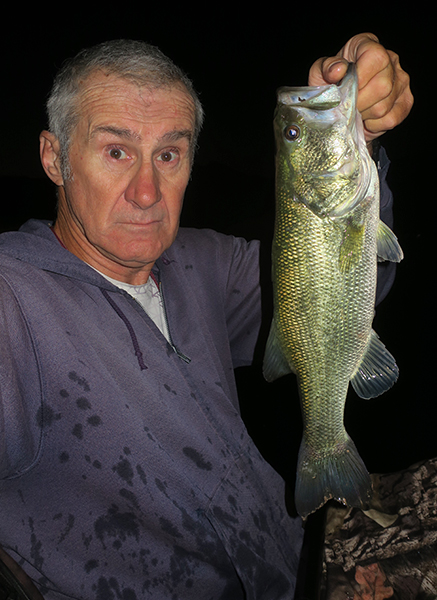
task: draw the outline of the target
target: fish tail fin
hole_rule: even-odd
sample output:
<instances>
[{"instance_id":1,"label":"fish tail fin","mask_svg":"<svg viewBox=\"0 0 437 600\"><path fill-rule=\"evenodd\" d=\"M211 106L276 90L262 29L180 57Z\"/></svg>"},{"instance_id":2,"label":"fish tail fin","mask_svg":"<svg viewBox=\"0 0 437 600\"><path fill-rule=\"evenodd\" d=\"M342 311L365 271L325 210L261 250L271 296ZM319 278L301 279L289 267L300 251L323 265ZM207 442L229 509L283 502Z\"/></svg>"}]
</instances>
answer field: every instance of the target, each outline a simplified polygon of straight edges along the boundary
<instances>
[{"instance_id":1,"label":"fish tail fin","mask_svg":"<svg viewBox=\"0 0 437 600\"><path fill-rule=\"evenodd\" d=\"M303 439L300 447L295 495L296 508L301 517L305 519L310 514L319 508L330 499L335 499L349 506L367 509L371 498L372 488L371 480L367 470L352 440L346 435L345 440L334 447L329 451L317 452L312 450Z\"/></svg>"}]
</instances>

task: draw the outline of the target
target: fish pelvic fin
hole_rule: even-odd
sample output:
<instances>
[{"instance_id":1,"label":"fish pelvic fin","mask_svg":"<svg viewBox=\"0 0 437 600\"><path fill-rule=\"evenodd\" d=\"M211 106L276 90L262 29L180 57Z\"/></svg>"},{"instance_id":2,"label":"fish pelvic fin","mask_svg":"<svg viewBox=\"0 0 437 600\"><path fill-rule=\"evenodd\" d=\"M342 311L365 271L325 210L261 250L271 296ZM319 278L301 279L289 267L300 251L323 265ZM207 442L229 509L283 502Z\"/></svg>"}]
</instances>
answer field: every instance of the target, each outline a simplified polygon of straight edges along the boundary
<instances>
[{"instance_id":1,"label":"fish pelvic fin","mask_svg":"<svg viewBox=\"0 0 437 600\"><path fill-rule=\"evenodd\" d=\"M351 507L357 507L367 511L372 494L372 484L370 476L353 442L345 431L345 439L331 449L321 452L312 451L303 438L300 448L298 462L298 468L295 492L295 502L298 513L304 520L310 514L325 504L328 500L333 499Z\"/></svg>"},{"instance_id":2,"label":"fish pelvic fin","mask_svg":"<svg viewBox=\"0 0 437 600\"><path fill-rule=\"evenodd\" d=\"M265 379L270 382L290 373L295 373L294 369L284 355L280 345L276 331L277 331L275 319L273 319L270 330L266 346L263 363L263 374Z\"/></svg>"},{"instance_id":3,"label":"fish pelvic fin","mask_svg":"<svg viewBox=\"0 0 437 600\"><path fill-rule=\"evenodd\" d=\"M403 252L395 235L387 225L383 221L379 221L377 233L377 253L379 261L383 261L400 262L403 258Z\"/></svg>"},{"instance_id":4,"label":"fish pelvic fin","mask_svg":"<svg viewBox=\"0 0 437 600\"><path fill-rule=\"evenodd\" d=\"M356 393L362 398L367 399L379 396L393 386L397 379L399 374L399 370L394 358L381 341L375 332L371 330L368 342L360 364L351 378L351 383Z\"/></svg>"}]
</instances>

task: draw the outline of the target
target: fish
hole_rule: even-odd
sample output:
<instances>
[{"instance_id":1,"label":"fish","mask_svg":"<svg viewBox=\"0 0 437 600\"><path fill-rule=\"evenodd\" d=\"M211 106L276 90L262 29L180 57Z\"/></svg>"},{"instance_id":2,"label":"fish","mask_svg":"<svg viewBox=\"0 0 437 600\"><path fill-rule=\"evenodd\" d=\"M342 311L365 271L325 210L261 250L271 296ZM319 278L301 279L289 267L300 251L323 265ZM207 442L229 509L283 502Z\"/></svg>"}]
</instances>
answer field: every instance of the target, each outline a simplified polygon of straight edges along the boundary
<instances>
[{"instance_id":1,"label":"fish","mask_svg":"<svg viewBox=\"0 0 437 600\"><path fill-rule=\"evenodd\" d=\"M397 381L399 370L395 360L373 329L378 261L402 261L403 253L395 234L379 218L379 182L377 168L367 149L362 119L357 109L358 84L356 67L352 62L340 84L278 88L274 122L276 150L275 167L276 207L272 251L273 316L264 354L263 375L270 382L290 373L296 373L303 424L303 433L298 455L295 494L296 511L305 519L331 499L367 511L372 495L371 477L344 425L344 409L350 383L360 398L370 399L384 393Z\"/></svg>"}]
</instances>

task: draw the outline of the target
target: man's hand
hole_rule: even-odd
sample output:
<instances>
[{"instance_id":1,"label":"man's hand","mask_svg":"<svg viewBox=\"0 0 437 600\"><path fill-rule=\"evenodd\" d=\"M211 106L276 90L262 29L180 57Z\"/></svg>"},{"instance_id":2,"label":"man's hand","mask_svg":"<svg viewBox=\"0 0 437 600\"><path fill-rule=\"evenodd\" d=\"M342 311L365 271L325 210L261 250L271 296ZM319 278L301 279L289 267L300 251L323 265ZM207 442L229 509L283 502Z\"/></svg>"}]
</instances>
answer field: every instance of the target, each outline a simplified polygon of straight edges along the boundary
<instances>
[{"instance_id":1,"label":"man's hand","mask_svg":"<svg viewBox=\"0 0 437 600\"><path fill-rule=\"evenodd\" d=\"M410 88L410 79L408 74L401 68L398 55L382 46L375 35L370 33L362 33L351 38L335 57L327 57L321 58L314 63L310 70L309 77L309 85L316 86L337 83L343 78L346 72L348 62L356 63L359 90L358 97L358 109L361 113L363 118L366 141L370 142L384 133L400 124L408 115L413 105L413 98Z\"/></svg>"}]
</instances>

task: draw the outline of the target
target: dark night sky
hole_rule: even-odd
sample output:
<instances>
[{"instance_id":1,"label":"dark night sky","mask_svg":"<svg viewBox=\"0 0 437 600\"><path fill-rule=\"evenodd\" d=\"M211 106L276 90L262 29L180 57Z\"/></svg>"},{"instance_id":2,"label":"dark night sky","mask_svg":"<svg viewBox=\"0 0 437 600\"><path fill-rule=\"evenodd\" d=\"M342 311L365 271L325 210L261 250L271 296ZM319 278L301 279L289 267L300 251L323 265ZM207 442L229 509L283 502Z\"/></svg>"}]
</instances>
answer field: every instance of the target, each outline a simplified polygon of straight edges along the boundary
<instances>
[{"instance_id":1,"label":"dark night sky","mask_svg":"<svg viewBox=\"0 0 437 600\"><path fill-rule=\"evenodd\" d=\"M2 228L14 228L29 217L49 218L53 215L54 191L43 175L38 156L38 134L45 125L44 103L54 74L64 58L84 47L111 38L137 38L157 45L191 75L207 113L193 176L187 192L183 224L213 227L230 233L264 239L267 256L272 227L274 150L272 124L276 88L282 85L305 85L308 69L318 56L335 54L351 35L364 31L373 31L387 47L399 53L404 69L410 73L416 102L409 120L383 138L392 162L389 181L395 194L395 228L405 254L394 288L377 313L375 328L396 358L402 375L394 388L376 400L362 401L351 394L346 413L347 426L370 470L380 472L400 469L416 461L437 455L435 391L432 370L434 366L435 312L431 297L435 269L431 244L436 214L432 154L426 147L434 128L435 77L432 73L430 26L412 12L392 22L392 14L360 17L299 9L275 3L275 11L242 11L241 17L220 8L208 8L208 19L172 9L169 14L144 8L121 14L117 2L100 14L75 6L63 12L62 18L30 14L24 24L13 8L8 22L3 23L2 42L3 46L0 174L3 194ZM257 370L241 373L243 410L249 426L262 451L285 476L293 461L300 434L295 380L292 376L274 384L264 385Z\"/></svg>"}]
</instances>

